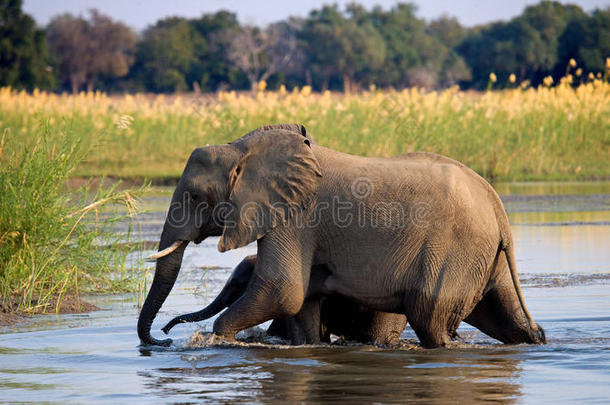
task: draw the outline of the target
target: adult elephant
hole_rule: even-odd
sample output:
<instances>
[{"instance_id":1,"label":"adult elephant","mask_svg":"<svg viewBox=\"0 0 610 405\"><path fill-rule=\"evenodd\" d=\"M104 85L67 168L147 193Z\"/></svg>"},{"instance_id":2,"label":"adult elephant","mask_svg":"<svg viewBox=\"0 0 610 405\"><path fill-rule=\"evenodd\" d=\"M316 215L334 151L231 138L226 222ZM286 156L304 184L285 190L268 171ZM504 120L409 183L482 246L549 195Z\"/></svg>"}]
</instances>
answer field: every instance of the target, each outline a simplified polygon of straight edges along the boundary
<instances>
[{"instance_id":1,"label":"adult elephant","mask_svg":"<svg viewBox=\"0 0 610 405\"><path fill-rule=\"evenodd\" d=\"M161 237L154 279L138 320L138 334L143 344L169 345L171 340L157 340L150 335L151 324L172 288L179 271L184 250L189 241L200 242L210 236L221 236L217 247L222 252L257 241L258 261L244 294L216 319L213 328L215 334L231 338L239 331L266 321L296 315L309 295L338 293L374 310L404 314L424 347L431 348L448 344L461 321L466 321L488 335L506 343L545 343L544 331L533 320L526 307L519 284L509 223L500 199L488 183L465 165L446 157L427 153L411 153L392 158L371 158L343 154L315 144L302 125L284 125L262 127L229 144L198 148L191 155L176 188ZM328 269L326 277L311 279L311 267L319 264Z\"/></svg>"},{"instance_id":2,"label":"adult elephant","mask_svg":"<svg viewBox=\"0 0 610 405\"><path fill-rule=\"evenodd\" d=\"M328 296L322 295L309 296L305 301L300 311L294 316L278 319L274 319L267 331L270 335L283 338L295 345L305 344L330 343L332 334L342 337L349 341L387 345L397 343L407 323L405 315L373 311L337 294ZM235 268L218 296L206 307L198 311L178 316L172 319L162 330L167 334L178 323L197 322L211 318L232 304L243 295L255 270L257 259L256 255L251 255L242 260ZM310 278L326 277L327 270L322 266L312 266Z\"/></svg>"}]
</instances>

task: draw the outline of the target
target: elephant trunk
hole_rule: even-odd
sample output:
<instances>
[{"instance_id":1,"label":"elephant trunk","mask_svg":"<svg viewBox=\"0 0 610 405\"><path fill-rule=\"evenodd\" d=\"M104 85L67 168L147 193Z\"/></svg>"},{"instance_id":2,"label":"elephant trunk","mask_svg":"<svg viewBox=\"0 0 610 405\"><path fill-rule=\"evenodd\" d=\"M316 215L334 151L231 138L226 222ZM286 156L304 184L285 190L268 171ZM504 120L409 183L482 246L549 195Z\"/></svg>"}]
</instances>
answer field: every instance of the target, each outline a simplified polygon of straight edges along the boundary
<instances>
[{"instance_id":1,"label":"elephant trunk","mask_svg":"<svg viewBox=\"0 0 610 405\"><path fill-rule=\"evenodd\" d=\"M161 329L167 334L178 323L196 322L208 319L214 316L229 306L241 296L242 289L232 284L230 279L222 290L212 303L211 303L206 307L199 311L181 315L174 318L164 327Z\"/></svg>"},{"instance_id":2,"label":"elephant trunk","mask_svg":"<svg viewBox=\"0 0 610 405\"><path fill-rule=\"evenodd\" d=\"M185 248L188 243L185 241L177 248L172 253L157 260L156 268L153 282L140 313L138 321L137 330L142 345L151 345L170 346L172 339L158 340L151 336L150 331L152 323L162 305L171 291L175 282L180 269ZM173 241L171 241L164 231L160 243L159 250L161 251L171 245Z\"/></svg>"}]
</instances>

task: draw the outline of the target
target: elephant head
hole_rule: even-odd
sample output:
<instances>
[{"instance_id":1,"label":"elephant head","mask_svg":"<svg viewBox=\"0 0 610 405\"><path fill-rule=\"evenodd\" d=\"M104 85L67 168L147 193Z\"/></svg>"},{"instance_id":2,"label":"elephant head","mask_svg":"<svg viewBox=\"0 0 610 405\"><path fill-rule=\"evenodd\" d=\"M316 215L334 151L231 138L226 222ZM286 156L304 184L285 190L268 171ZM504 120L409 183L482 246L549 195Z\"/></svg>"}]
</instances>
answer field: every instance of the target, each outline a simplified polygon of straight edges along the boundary
<instances>
[{"instance_id":1,"label":"elephant head","mask_svg":"<svg viewBox=\"0 0 610 405\"><path fill-rule=\"evenodd\" d=\"M283 223L313 200L321 172L317 161L311 149L313 141L302 125L282 124L262 127L229 144L197 148L192 153L174 192L159 243L159 252L150 258L157 260L154 279L139 316L137 331L142 344L169 345L171 340L157 340L151 336L150 331L153 320L173 287L181 266L184 250L190 241L199 243L209 236L221 236L217 248L222 252L243 246L260 238L277 225Z\"/></svg>"}]
</instances>

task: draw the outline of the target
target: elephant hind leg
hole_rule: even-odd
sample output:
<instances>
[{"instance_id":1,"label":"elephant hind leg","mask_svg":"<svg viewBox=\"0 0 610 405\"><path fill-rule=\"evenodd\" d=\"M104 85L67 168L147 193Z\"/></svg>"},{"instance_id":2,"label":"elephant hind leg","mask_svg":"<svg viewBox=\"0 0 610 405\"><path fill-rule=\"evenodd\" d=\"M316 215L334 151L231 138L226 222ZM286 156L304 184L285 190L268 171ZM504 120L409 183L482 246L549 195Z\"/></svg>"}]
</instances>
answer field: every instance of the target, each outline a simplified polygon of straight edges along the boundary
<instances>
[{"instance_id":1,"label":"elephant hind leg","mask_svg":"<svg viewBox=\"0 0 610 405\"><path fill-rule=\"evenodd\" d=\"M518 298L511 280L503 276L490 288L464 321L480 330L491 337L507 344L532 343L537 343L539 339L536 331L532 331L519 302Z\"/></svg>"},{"instance_id":2,"label":"elephant hind leg","mask_svg":"<svg viewBox=\"0 0 610 405\"><path fill-rule=\"evenodd\" d=\"M424 297L420 294L409 294L406 302L404 314L408 323L415 332L421 344L425 348L434 348L444 346L450 344L462 319L460 315L463 313L464 307L462 300L457 300L450 302L432 296Z\"/></svg>"},{"instance_id":3,"label":"elephant hind leg","mask_svg":"<svg viewBox=\"0 0 610 405\"><path fill-rule=\"evenodd\" d=\"M441 303L431 297L427 298L420 297L407 300L405 314L409 324L416 334L421 344L425 348L434 348L448 345L452 340L452 338L459 325L460 321L457 316L450 316L460 312L455 306L448 303ZM454 308L453 312L447 310L450 306Z\"/></svg>"},{"instance_id":4,"label":"elephant hind leg","mask_svg":"<svg viewBox=\"0 0 610 405\"><path fill-rule=\"evenodd\" d=\"M437 322L421 322L417 320L413 321L409 320L409 324L415 332L421 344L425 348L435 348L448 345L451 341L451 335Z\"/></svg>"}]
</instances>

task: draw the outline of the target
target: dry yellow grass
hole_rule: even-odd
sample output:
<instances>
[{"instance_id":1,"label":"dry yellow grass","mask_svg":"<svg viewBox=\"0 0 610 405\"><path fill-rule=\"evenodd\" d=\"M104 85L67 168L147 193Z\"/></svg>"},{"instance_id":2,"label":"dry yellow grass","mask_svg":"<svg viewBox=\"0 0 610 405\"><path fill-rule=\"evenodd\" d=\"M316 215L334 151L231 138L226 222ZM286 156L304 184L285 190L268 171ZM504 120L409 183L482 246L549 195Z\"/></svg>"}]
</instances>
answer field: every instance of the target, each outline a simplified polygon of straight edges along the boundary
<instances>
[{"instance_id":1,"label":"dry yellow grass","mask_svg":"<svg viewBox=\"0 0 610 405\"><path fill-rule=\"evenodd\" d=\"M462 92L455 88L439 92L425 92L415 89L399 91L367 91L355 94L314 93L307 87L288 92L283 87L277 92L261 91L255 95L230 92L199 96L191 95L156 96L143 94L112 96L96 92L75 95L19 92L6 88L0 90L0 128L25 145L40 137L42 122L51 127L54 137L70 131L80 136L85 144L100 144L72 175L104 175L153 178L179 176L192 149L201 145L227 142L258 126L281 122L302 122L321 145L349 153L373 156L389 156L411 151L429 151L443 154L464 162L487 178L508 180L610 178L610 83L599 79L588 80L575 87L566 77L558 86L533 88L515 84L516 88L482 93Z\"/></svg>"}]
</instances>

